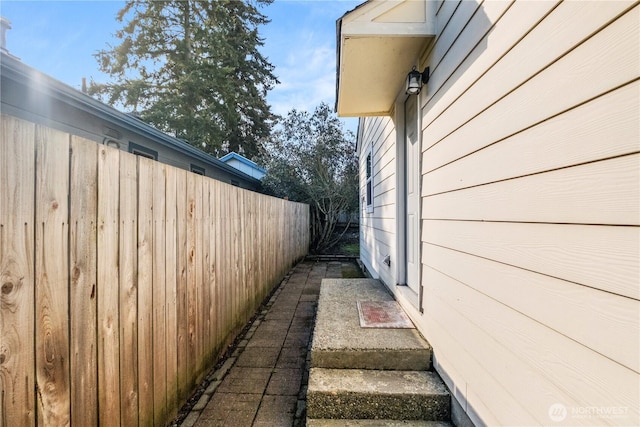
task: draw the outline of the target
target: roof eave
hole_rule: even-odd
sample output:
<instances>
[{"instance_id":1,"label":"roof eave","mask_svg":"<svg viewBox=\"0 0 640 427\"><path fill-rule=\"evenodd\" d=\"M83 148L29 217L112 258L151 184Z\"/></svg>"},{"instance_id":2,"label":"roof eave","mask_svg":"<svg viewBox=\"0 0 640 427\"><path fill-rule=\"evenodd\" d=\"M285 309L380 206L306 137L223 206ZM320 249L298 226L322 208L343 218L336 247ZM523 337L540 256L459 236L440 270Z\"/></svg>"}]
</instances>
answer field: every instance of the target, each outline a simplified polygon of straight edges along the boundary
<instances>
[{"instance_id":1,"label":"roof eave","mask_svg":"<svg viewBox=\"0 0 640 427\"><path fill-rule=\"evenodd\" d=\"M337 49L336 68L336 98L335 111L342 117L382 116L389 115L393 109L394 102L402 88L407 74L435 36L435 17L433 0L416 1L412 0L369 0L341 17L336 24Z\"/></svg>"}]
</instances>

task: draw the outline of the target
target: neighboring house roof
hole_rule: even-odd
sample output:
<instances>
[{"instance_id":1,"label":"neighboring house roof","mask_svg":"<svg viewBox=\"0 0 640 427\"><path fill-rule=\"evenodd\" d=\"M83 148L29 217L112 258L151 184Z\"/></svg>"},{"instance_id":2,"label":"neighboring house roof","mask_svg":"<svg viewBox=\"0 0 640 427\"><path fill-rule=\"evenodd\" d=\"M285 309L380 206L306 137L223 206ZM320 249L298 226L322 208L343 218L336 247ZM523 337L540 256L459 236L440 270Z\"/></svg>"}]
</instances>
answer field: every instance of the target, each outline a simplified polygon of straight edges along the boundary
<instances>
[{"instance_id":1,"label":"neighboring house roof","mask_svg":"<svg viewBox=\"0 0 640 427\"><path fill-rule=\"evenodd\" d=\"M241 155L234 152L231 152L220 158L220 161L224 162L230 166L234 167L255 178L260 179L266 174L266 170L258 165L254 162Z\"/></svg>"},{"instance_id":2,"label":"neighboring house roof","mask_svg":"<svg viewBox=\"0 0 640 427\"><path fill-rule=\"evenodd\" d=\"M340 117L355 117L389 115L399 92L405 82L407 75L411 70L415 60L435 37L435 2L407 0L369 0L343 15L336 23L337 31L336 86L336 111Z\"/></svg>"},{"instance_id":3,"label":"neighboring house roof","mask_svg":"<svg viewBox=\"0 0 640 427\"><path fill-rule=\"evenodd\" d=\"M86 94L63 83L25 64L11 55L2 52L0 59L1 93L2 112L11 115L53 127L60 127L60 124L65 125L62 130L85 137L102 137L106 136L82 126L82 122L61 122L52 118L53 113L60 115L80 111L91 115L149 139L162 146L168 147L173 151L204 163L228 175L257 187L261 186L259 180L219 160L215 157L183 141L162 132L129 114L121 112L97 100ZM50 112L42 100L49 98L63 104L69 110L64 112Z\"/></svg>"}]
</instances>

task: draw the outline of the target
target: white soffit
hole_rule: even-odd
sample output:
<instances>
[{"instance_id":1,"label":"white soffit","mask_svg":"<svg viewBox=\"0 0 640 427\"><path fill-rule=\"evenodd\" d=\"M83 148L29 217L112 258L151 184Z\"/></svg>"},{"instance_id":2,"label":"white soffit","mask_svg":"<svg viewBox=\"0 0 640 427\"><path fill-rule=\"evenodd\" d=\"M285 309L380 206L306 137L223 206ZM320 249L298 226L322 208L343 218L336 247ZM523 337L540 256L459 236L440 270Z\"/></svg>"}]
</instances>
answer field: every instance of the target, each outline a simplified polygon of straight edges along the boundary
<instances>
[{"instance_id":1,"label":"white soffit","mask_svg":"<svg viewBox=\"0 0 640 427\"><path fill-rule=\"evenodd\" d=\"M389 115L396 98L404 84L406 76L435 33L434 2L430 0L370 0L342 17L338 22L337 113L341 116L358 116Z\"/></svg>"}]
</instances>

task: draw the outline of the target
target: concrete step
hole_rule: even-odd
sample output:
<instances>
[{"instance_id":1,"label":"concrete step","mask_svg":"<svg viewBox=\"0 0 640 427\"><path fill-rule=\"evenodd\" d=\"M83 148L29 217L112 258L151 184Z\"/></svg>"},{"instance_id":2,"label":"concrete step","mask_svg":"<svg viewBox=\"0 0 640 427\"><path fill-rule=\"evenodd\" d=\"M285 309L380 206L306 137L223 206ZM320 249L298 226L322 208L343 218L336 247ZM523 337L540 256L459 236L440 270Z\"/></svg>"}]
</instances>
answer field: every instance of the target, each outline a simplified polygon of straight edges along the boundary
<instances>
[{"instance_id":1,"label":"concrete step","mask_svg":"<svg viewBox=\"0 0 640 427\"><path fill-rule=\"evenodd\" d=\"M452 427L452 423L441 421L424 421L410 420L406 421L402 420L340 420L314 419L308 419L306 426L309 427Z\"/></svg>"},{"instance_id":2,"label":"concrete step","mask_svg":"<svg viewBox=\"0 0 640 427\"><path fill-rule=\"evenodd\" d=\"M357 301L393 301L393 297L377 279L323 279L319 297L318 308L311 352L311 366L321 368L364 369L405 370L429 370L431 366L431 347L415 329L397 329L361 328L357 305Z\"/></svg>"},{"instance_id":3,"label":"concrete step","mask_svg":"<svg viewBox=\"0 0 640 427\"><path fill-rule=\"evenodd\" d=\"M450 419L450 394L436 373L423 371L391 371L311 368L307 393L307 419L360 419L446 421Z\"/></svg>"}]
</instances>

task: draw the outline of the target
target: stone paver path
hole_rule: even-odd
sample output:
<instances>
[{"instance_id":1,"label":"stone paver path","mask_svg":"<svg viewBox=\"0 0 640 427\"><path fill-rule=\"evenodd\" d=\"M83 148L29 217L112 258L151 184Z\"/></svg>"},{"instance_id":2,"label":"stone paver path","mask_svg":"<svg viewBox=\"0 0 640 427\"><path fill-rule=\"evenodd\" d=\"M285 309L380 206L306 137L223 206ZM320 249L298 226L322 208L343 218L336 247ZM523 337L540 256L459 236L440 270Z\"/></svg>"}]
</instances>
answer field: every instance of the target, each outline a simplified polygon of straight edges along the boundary
<instances>
[{"instance_id":1,"label":"stone paver path","mask_svg":"<svg viewBox=\"0 0 640 427\"><path fill-rule=\"evenodd\" d=\"M342 262L318 262L306 261L295 266L272 296L267 305L250 327L235 351L213 375L213 380L181 426L209 427L218 426L288 427L305 425L305 403L308 378L309 350L321 280L325 278L342 278Z\"/></svg>"}]
</instances>

